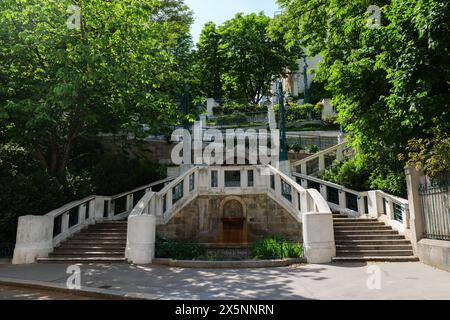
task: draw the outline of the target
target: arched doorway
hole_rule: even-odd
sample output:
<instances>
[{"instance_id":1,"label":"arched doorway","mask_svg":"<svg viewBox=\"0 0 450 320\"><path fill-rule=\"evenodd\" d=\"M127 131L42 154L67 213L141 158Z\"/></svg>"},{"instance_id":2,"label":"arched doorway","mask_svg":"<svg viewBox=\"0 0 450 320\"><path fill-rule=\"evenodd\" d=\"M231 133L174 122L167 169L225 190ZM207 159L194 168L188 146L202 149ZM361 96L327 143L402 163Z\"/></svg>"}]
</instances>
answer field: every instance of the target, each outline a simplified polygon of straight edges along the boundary
<instances>
[{"instance_id":1,"label":"arched doorway","mask_svg":"<svg viewBox=\"0 0 450 320\"><path fill-rule=\"evenodd\" d=\"M247 229L246 218L245 205L240 198L236 197L229 197L224 200L221 205L221 219L222 225L220 238L222 243L234 244L238 244L247 243Z\"/></svg>"}]
</instances>

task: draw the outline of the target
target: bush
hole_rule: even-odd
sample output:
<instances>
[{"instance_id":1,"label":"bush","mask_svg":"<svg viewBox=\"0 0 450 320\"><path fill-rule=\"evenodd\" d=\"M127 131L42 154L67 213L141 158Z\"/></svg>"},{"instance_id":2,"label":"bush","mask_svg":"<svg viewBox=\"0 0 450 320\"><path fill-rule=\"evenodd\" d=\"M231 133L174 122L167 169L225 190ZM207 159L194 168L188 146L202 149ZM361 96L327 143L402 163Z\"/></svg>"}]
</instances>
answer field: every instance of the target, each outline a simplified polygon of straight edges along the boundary
<instances>
[{"instance_id":1,"label":"bush","mask_svg":"<svg viewBox=\"0 0 450 320\"><path fill-rule=\"evenodd\" d=\"M252 257L259 259L273 259L298 258L303 256L303 249L302 244L289 242L279 237L273 236L275 237L269 237L258 242L254 243L251 249Z\"/></svg>"},{"instance_id":2,"label":"bush","mask_svg":"<svg viewBox=\"0 0 450 320\"><path fill-rule=\"evenodd\" d=\"M201 245L189 242L181 241L173 241L157 235L156 237L155 250L155 254L157 258L169 258L179 260L198 260L206 255L206 248Z\"/></svg>"},{"instance_id":3,"label":"bush","mask_svg":"<svg viewBox=\"0 0 450 320\"><path fill-rule=\"evenodd\" d=\"M310 147L309 145L307 149L308 151L308 152L313 154L319 152L320 150L320 148L316 145L310 145Z\"/></svg>"},{"instance_id":4,"label":"bush","mask_svg":"<svg viewBox=\"0 0 450 320\"><path fill-rule=\"evenodd\" d=\"M398 170L394 171L391 165L387 165L394 163L387 153L385 159L375 159L370 156L358 153L355 157L340 163L335 161L330 169L325 170L321 178L324 180L332 182L357 191L381 190L394 195L405 198L407 197L405 174L400 162L398 165Z\"/></svg>"},{"instance_id":5,"label":"bush","mask_svg":"<svg viewBox=\"0 0 450 320\"><path fill-rule=\"evenodd\" d=\"M217 118L217 124L220 125L228 125L241 124L247 122L247 118L245 114L238 112L236 112L230 115L222 116Z\"/></svg>"}]
</instances>

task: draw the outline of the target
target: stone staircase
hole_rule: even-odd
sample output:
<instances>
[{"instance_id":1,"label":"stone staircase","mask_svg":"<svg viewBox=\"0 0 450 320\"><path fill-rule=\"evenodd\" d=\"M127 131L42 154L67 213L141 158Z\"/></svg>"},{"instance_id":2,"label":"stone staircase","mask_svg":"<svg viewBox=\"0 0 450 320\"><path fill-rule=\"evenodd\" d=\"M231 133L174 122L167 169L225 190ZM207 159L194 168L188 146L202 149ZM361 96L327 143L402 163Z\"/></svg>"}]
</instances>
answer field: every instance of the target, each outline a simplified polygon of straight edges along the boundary
<instances>
[{"instance_id":1,"label":"stone staircase","mask_svg":"<svg viewBox=\"0 0 450 320\"><path fill-rule=\"evenodd\" d=\"M414 255L411 243L405 237L376 219L358 219L350 218L345 215L334 213L333 215L335 238L337 255L332 262L405 262L420 261Z\"/></svg>"},{"instance_id":2,"label":"stone staircase","mask_svg":"<svg viewBox=\"0 0 450 320\"><path fill-rule=\"evenodd\" d=\"M36 262L43 263L117 263L126 262L125 255L125 250L127 238L127 221L109 221L89 226L65 241L50 254L48 258L38 258Z\"/></svg>"}]
</instances>

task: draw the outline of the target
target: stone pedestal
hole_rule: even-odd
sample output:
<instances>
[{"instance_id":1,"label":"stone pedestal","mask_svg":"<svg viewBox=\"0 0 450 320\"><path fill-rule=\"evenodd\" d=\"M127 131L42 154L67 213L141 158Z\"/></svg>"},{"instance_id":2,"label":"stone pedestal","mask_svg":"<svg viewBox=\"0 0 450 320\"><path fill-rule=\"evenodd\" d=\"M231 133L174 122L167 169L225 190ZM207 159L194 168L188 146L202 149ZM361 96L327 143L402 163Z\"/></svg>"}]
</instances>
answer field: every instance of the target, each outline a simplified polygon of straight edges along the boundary
<instances>
[{"instance_id":1,"label":"stone pedestal","mask_svg":"<svg viewBox=\"0 0 450 320\"><path fill-rule=\"evenodd\" d=\"M126 257L130 263L139 264L149 264L153 261L155 254L156 221L156 216L152 215L141 215L137 216L130 216L128 219L127 242L126 251Z\"/></svg>"},{"instance_id":2,"label":"stone pedestal","mask_svg":"<svg viewBox=\"0 0 450 320\"><path fill-rule=\"evenodd\" d=\"M336 255L336 250L334 237L333 220L331 213L305 213L303 216L303 235L305 256L309 264L310 263L330 263Z\"/></svg>"},{"instance_id":3,"label":"stone pedestal","mask_svg":"<svg viewBox=\"0 0 450 320\"><path fill-rule=\"evenodd\" d=\"M16 242L12 264L30 264L35 262L36 258L48 257L48 254L53 251L53 217L45 216L24 216L19 217Z\"/></svg>"}]
</instances>

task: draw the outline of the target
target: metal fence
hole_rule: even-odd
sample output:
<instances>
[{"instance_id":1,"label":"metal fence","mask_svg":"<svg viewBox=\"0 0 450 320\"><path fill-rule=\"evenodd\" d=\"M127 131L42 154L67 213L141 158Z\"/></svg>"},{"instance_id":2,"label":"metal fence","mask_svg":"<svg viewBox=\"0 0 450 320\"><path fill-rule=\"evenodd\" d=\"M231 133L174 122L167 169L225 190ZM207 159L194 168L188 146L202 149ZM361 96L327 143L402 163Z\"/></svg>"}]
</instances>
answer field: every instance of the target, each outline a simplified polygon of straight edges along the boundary
<instances>
[{"instance_id":1,"label":"metal fence","mask_svg":"<svg viewBox=\"0 0 450 320\"><path fill-rule=\"evenodd\" d=\"M450 241L450 174L448 174L435 179L431 179L419 185L419 193L421 200L424 225L424 238L438 240Z\"/></svg>"}]
</instances>

